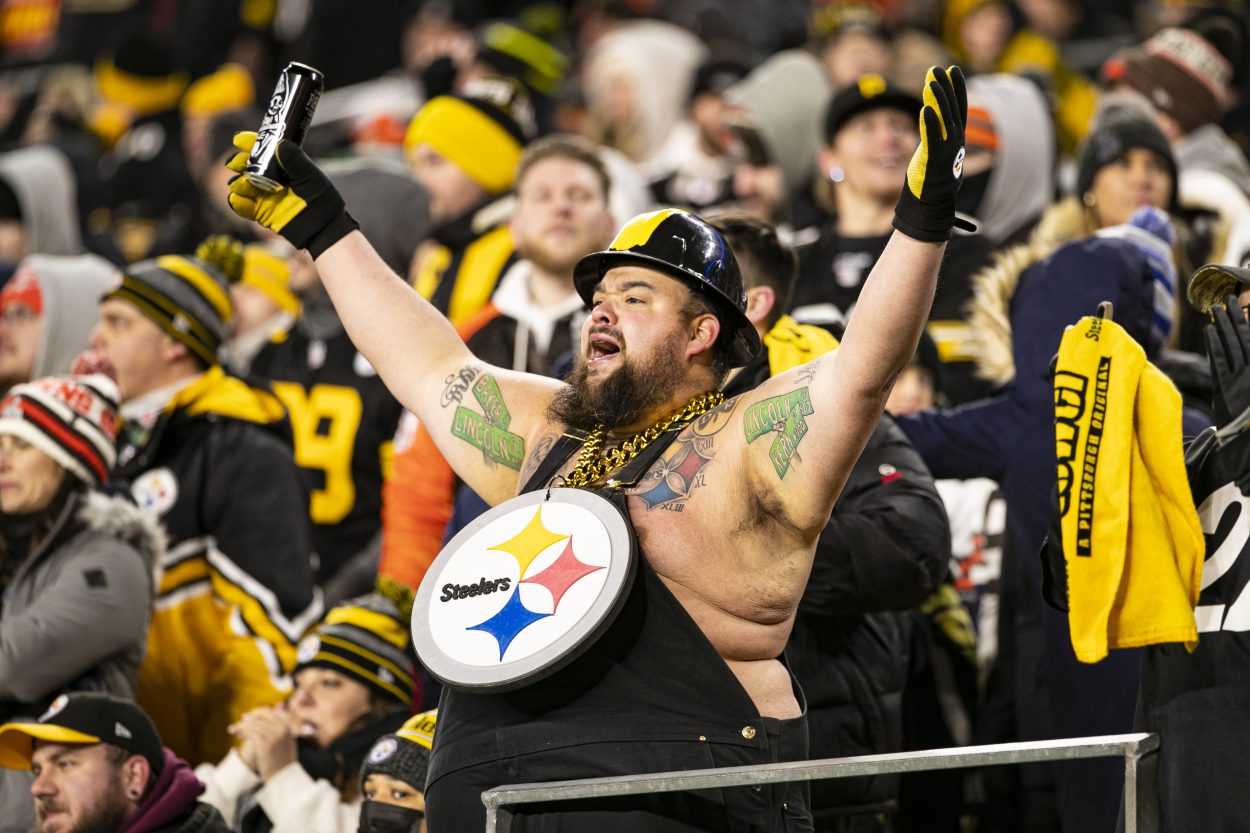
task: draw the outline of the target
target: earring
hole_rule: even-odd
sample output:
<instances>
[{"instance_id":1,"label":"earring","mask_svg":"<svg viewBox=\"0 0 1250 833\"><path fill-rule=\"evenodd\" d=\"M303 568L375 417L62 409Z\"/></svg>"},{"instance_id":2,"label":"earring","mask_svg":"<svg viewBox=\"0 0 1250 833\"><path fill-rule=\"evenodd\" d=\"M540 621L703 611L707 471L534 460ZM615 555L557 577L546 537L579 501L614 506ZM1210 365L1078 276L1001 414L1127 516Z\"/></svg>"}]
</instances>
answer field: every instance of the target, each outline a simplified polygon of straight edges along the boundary
<instances>
[{"instance_id":1,"label":"earring","mask_svg":"<svg viewBox=\"0 0 1250 833\"><path fill-rule=\"evenodd\" d=\"M1095 197L1092 192L1086 191L1082 196L1082 201L1085 206L1089 208L1093 208L1096 201Z\"/></svg>"},{"instance_id":2,"label":"earring","mask_svg":"<svg viewBox=\"0 0 1250 833\"><path fill-rule=\"evenodd\" d=\"M845 172L839 166L833 166L828 169L827 175L829 179L835 183L843 181L845 177Z\"/></svg>"}]
</instances>

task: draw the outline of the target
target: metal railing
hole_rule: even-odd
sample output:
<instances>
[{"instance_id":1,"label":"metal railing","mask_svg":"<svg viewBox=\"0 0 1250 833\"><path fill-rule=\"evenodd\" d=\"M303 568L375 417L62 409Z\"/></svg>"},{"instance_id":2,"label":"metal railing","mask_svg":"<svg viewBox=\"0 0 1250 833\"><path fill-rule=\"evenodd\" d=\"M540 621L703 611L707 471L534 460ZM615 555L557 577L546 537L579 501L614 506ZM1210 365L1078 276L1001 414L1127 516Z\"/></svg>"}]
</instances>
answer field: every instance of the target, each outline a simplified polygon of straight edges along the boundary
<instances>
[{"instance_id":1,"label":"metal railing","mask_svg":"<svg viewBox=\"0 0 1250 833\"><path fill-rule=\"evenodd\" d=\"M645 774L541 783L504 785L481 793L486 810L486 833L508 833L512 818L510 809L522 804L740 786L996 765L1048 762L1105 757L1124 757L1125 766L1125 790L1124 797L1125 833L1158 833L1158 812L1156 754L1159 744L1158 735L1140 733L951 748L762 765Z\"/></svg>"}]
</instances>

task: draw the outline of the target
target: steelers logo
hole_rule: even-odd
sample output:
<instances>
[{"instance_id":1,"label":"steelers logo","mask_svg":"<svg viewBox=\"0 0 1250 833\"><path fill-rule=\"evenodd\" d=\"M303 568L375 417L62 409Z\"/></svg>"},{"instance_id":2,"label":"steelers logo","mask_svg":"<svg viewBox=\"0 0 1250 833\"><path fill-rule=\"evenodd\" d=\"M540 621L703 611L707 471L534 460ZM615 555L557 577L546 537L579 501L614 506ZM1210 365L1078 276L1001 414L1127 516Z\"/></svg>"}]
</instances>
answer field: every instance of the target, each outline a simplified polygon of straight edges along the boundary
<instances>
[{"instance_id":1,"label":"steelers logo","mask_svg":"<svg viewBox=\"0 0 1250 833\"><path fill-rule=\"evenodd\" d=\"M625 598L636 565L632 534L622 513L608 500L586 490L551 489L515 497L479 517L451 540L427 572L415 599L412 622L414 644L425 668L447 685L465 690L510 690L541 679L575 659L610 625Z\"/></svg>"},{"instance_id":2,"label":"steelers logo","mask_svg":"<svg viewBox=\"0 0 1250 833\"><path fill-rule=\"evenodd\" d=\"M394 737L387 736L379 740L371 749L367 756L367 763L375 766L384 762L393 756L398 747L398 743Z\"/></svg>"},{"instance_id":3,"label":"steelers logo","mask_svg":"<svg viewBox=\"0 0 1250 833\"><path fill-rule=\"evenodd\" d=\"M965 149L962 145L956 154L952 169L954 178L959 179L962 173L963 166L965 155Z\"/></svg>"}]
</instances>

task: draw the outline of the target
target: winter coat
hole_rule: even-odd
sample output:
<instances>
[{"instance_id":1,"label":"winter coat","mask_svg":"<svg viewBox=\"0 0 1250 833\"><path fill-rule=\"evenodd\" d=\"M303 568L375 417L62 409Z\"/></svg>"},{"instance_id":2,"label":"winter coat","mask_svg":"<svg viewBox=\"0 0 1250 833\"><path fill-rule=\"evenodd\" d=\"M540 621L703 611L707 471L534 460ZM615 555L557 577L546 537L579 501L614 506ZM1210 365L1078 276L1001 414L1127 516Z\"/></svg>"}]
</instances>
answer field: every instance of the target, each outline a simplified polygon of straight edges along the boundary
<instances>
[{"instance_id":1,"label":"winter coat","mask_svg":"<svg viewBox=\"0 0 1250 833\"><path fill-rule=\"evenodd\" d=\"M1066 326L1095 311L1102 300L1114 302L1114 319L1144 346L1149 340L1154 283L1144 254L1124 240L1086 236L1082 205L1070 200L1047 210L1031 242L1000 254L994 267L978 275L970 323L980 342L982 375L1002 387L993 397L952 410L912 414L898 421L937 478L987 477L998 482L1007 505L1007 528L1003 564L1003 597L999 645L1015 647L1015 657L1000 656L1000 664L1015 663L1009 698L1014 702L1018 740L1131 732L1139 671L1138 653L1121 650L1095 666L1077 664L1068 637L1066 619L1042 611L1039 551L1049 526L1051 493L1056 480L1053 394L1048 372ZM1092 761L1087 765L1054 769L1066 831L1110 829L1117 815L1123 767ZM1201 430L1201 419L1190 413L1186 432Z\"/></svg>"},{"instance_id":2,"label":"winter coat","mask_svg":"<svg viewBox=\"0 0 1250 833\"><path fill-rule=\"evenodd\" d=\"M65 691L100 691L128 699L134 697L135 679L143 654L154 595L153 574L164 548L164 537L154 517L123 498L88 492L70 499L46 538L29 553L5 590L0 615L0 721L37 718L55 697ZM4 770L0 794L0 831L23 830L34 824L29 773Z\"/></svg>"},{"instance_id":3,"label":"winter coat","mask_svg":"<svg viewBox=\"0 0 1250 833\"><path fill-rule=\"evenodd\" d=\"M293 456L283 409L275 397L252 388L215 367L175 394L145 437L127 438L130 424L125 424L113 481L127 484L138 505L153 508L160 516L169 536L145 660L139 674L138 700L156 724L164 743L192 764L224 756L232 742L225 728L253 707L273 704L283 698L299 639L319 618L321 605L312 585L307 490Z\"/></svg>"},{"instance_id":4,"label":"winter coat","mask_svg":"<svg viewBox=\"0 0 1250 833\"><path fill-rule=\"evenodd\" d=\"M262 782L233 749L218 765L200 765L195 774L207 785L202 800L216 807L235 831L241 829L237 815L241 799L254 795L257 804L273 823L272 833L356 833L359 821L361 797L345 802L338 790L326 780L315 779L297 762L293 762L272 775L267 782Z\"/></svg>"}]
</instances>

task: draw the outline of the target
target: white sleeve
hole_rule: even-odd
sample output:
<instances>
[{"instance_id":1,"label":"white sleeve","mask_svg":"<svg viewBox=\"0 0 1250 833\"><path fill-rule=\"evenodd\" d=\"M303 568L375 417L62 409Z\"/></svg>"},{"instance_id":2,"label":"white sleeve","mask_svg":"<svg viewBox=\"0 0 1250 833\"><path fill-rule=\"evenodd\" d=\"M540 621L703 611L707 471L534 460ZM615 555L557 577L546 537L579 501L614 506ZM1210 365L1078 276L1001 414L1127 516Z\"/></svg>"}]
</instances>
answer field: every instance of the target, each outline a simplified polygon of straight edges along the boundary
<instances>
[{"instance_id":1,"label":"white sleeve","mask_svg":"<svg viewBox=\"0 0 1250 833\"><path fill-rule=\"evenodd\" d=\"M361 800L345 802L337 789L325 780L315 780L296 762L292 762L271 776L257 794L258 803L273 824L273 833L358 833Z\"/></svg>"},{"instance_id":2,"label":"white sleeve","mask_svg":"<svg viewBox=\"0 0 1250 833\"><path fill-rule=\"evenodd\" d=\"M200 801L210 804L220 812L227 824L233 828L236 823L235 814L241 797L261 784L259 777L243 762L237 751L232 749L218 765L202 764L195 768L195 775L205 786L205 791L200 797Z\"/></svg>"}]
</instances>

